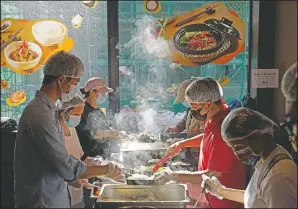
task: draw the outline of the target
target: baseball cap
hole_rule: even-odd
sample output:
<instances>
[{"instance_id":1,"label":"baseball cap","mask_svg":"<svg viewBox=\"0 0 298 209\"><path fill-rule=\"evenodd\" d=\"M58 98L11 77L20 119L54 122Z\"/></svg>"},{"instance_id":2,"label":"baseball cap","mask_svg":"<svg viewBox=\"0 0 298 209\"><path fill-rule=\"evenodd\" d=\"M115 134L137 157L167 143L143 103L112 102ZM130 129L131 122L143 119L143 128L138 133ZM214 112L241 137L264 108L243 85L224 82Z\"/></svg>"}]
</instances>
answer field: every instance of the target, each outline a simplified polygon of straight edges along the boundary
<instances>
[{"instance_id":1,"label":"baseball cap","mask_svg":"<svg viewBox=\"0 0 298 209\"><path fill-rule=\"evenodd\" d=\"M184 101L185 92L187 87L194 81L192 80L187 80L183 81L183 82L179 84L177 91L177 95L175 100L174 103L175 104L177 104L183 101Z\"/></svg>"},{"instance_id":2,"label":"baseball cap","mask_svg":"<svg viewBox=\"0 0 298 209\"><path fill-rule=\"evenodd\" d=\"M89 92L90 90L95 89L100 92L103 93L109 93L113 92L113 89L106 86L104 82L104 79L99 77L92 77L94 78L90 78L86 83L84 89L85 92Z\"/></svg>"}]
</instances>

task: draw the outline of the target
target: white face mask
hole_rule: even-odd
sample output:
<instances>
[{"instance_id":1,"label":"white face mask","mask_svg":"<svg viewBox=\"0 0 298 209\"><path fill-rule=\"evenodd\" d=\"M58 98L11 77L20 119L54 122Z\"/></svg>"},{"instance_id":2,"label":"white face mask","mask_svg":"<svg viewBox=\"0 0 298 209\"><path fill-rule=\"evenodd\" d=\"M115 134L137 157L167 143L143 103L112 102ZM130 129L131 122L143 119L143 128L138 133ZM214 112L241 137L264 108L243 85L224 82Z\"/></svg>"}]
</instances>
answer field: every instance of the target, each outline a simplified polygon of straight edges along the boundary
<instances>
[{"instance_id":1,"label":"white face mask","mask_svg":"<svg viewBox=\"0 0 298 209\"><path fill-rule=\"evenodd\" d=\"M76 93L76 85L71 85L67 80L66 78L63 79L66 79L66 80L70 86L71 86L69 91L68 93L64 93L60 84L60 89L62 93L61 100L63 102L67 102L71 100L73 97L74 99L74 97Z\"/></svg>"},{"instance_id":2,"label":"white face mask","mask_svg":"<svg viewBox=\"0 0 298 209\"><path fill-rule=\"evenodd\" d=\"M78 116L70 115L70 118L67 122L67 126L70 127L75 127L79 125L81 118L81 116Z\"/></svg>"}]
</instances>

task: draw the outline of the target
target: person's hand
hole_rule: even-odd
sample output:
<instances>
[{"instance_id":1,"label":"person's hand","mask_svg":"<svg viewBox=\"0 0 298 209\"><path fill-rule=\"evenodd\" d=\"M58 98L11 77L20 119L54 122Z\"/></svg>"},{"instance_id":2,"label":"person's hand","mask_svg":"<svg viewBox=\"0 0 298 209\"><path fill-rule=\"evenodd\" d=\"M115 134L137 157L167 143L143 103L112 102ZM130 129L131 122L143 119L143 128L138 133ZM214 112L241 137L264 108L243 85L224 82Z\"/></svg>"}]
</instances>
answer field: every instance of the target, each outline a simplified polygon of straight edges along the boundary
<instances>
[{"instance_id":1,"label":"person's hand","mask_svg":"<svg viewBox=\"0 0 298 209\"><path fill-rule=\"evenodd\" d=\"M125 181L125 177L123 173L123 168L119 164L111 162L110 161L107 165L108 168L107 173L105 176L108 178L110 178L118 182L123 182Z\"/></svg>"},{"instance_id":2,"label":"person's hand","mask_svg":"<svg viewBox=\"0 0 298 209\"><path fill-rule=\"evenodd\" d=\"M174 178L174 176L172 172L162 172L164 173L154 175L154 178L152 184L155 185L163 185L169 182L174 180L173 176Z\"/></svg>"},{"instance_id":3,"label":"person's hand","mask_svg":"<svg viewBox=\"0 0 298 209\"><path fill-rule=\"evenodd\" d=\"M224 197L220 196L220 192L226 187L224 186L223 186L215 176L209 177L204 174L203 173L202 178L203 180L201 184L202 188L205 188L205 192L208 193L209 193L214 196L221 200Z\"/></svg>"},{"instance_id":4,"label":"person's hand","mask_svg":"<svg viewBox=\"0 0 298 209\"><path fill-rule=\"evenodd\" d=\"M79 179L80 184L85 188L90 189L92 189L93 185L89 183L88 179Z\"/></svg>"},{"instance_id":5,"label":"person's hand","mask_svg":"<svg viewBox=\"0 0 298 209\"><path fill-rule=\"evenodd\" d=\"M168 136L168 135L172 133L176 133L176 127L167 127L164 132L164 135Z\"/></svg>"},{"instance_id":6,"label":"person's hand","mask_svg":"<svg viewBox=\"0 0 298 209\"><path fill-rule=\"evenodd\" d=\"M180 138L174 138L172 142L169 144L171 145L181 141L183 140Z\"/></svg>"},{"instance_id":7,"label":"person's hand","mask_svg":"<svg viewBox=\"0 0 298 209\"><path fill-rule=\"evenodd\" d=\"M179 142L177 142L169 146L166 152L166 155L174 155L174 156L178 154L179 154L182 149L181 143Z\"/></svg>"},{"instance_id":8,"label":"person's hand","mask_svg":"<svg viewBox=\"0 0 298 209\"><path fill-rule=\"evenodd\" d=\"M118 131L118 138L122 141L128 138L130 136L124 131Z\"/></svg>"}]
</instances>

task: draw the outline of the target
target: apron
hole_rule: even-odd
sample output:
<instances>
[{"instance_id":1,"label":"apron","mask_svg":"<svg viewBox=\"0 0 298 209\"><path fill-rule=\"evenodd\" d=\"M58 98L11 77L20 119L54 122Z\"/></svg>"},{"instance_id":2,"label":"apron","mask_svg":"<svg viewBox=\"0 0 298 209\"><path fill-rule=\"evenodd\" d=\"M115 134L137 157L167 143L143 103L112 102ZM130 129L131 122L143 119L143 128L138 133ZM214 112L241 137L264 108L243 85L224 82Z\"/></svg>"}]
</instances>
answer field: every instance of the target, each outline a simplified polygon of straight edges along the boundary
<instances>
[{"instance_id":1,"label":"apron","mask_svg":"<svg viewBox=\"0 0 298 209\"><path fill-rule=\"evenodd\" d=\"M204 133L205 121L200 121L195 118L191 115L191 111L189 111L187 116L186 123L186 128L188 137L193 137L202 133ZM187 184L188 189L189 197L191 200L190 205L193 206L196 202L201 192L201 186L199 185ZM186 153L186 159L190 161L193 167L197 167L199 158L199 148L187 148ZM204 195L201 199L201 203L198 205L202 206L202 202L206 202L206 206L208 206L207 200L206 200Z\"/></svg>"}]
</instances>

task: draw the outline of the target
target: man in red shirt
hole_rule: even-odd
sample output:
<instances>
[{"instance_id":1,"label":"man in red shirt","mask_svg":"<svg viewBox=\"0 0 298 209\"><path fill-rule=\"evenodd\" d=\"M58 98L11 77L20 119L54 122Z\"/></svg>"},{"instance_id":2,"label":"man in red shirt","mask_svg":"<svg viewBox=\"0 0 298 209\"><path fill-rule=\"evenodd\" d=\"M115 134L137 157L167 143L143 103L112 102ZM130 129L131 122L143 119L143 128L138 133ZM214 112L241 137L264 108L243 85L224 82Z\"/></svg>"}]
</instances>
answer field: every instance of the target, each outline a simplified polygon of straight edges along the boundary
<instances>
[{"instance_id":1,"label":"man in red shirt","mask_svg":"<svg viewBox=\"0 0 298 209\"><path fill-rule=\"evenodd\" d=\"M225 117L230 112L222 97L223 95L222 89L219 83L215 80L211 78L202 78L204 79L199 79L190 84L185 93L185 98L191 106L193 117L206 118L204 133L184 141L178 142L170 146L167 153L178 154L182 148L191 147L200 147L200 150L198 166L198 172L186 173L177 172L171 173L165 173L161 176L155 179L154 184L163 184L169 181L174 181L200 185L202 181L202 174L208 175L212 173L217 177L222 184L228 187L238 189L245 189L246 177L246 170L245 165L238 160L233 151L223 140L221 134L221 124ZM204 195L210 207L215 208L243 208L242 204L227 200L226 199L220 200L208 194Z\"/></svg>"}]
</instances>

